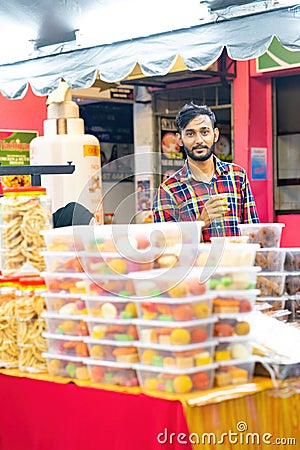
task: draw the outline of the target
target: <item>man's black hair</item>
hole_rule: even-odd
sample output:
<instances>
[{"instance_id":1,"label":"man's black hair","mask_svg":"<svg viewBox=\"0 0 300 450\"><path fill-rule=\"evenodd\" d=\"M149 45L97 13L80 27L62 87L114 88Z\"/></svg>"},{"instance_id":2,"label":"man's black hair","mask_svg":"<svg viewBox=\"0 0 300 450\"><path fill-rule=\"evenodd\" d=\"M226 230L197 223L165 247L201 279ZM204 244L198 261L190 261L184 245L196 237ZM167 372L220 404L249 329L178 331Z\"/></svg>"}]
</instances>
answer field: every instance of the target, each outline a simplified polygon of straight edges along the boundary
<instances>
[{"instance_id":1,"label":"man's black hair","mask_svg":"<svg viewBox=\"0 0 300 450\"><path fill-rule=\"evenodd\" d=\"M185 104L182 108L178 113L175 119L175 123L177 127L179 134L184 129L191 120L200 115L206 115L210 118L213 129L215 126L216 118L214 114L210 108L206 105L198 105L191 102L189 104Z\"/></svg>"}]
</instances>

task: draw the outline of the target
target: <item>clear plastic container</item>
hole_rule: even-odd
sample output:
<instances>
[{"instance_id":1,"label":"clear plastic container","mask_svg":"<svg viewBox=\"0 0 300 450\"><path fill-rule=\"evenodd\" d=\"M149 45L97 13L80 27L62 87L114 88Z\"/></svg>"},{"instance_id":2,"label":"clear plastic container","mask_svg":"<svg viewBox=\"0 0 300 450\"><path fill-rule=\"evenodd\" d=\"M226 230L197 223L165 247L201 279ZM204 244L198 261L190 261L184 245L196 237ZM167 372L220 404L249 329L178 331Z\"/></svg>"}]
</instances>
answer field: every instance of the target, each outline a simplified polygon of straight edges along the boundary
<instances>
[{"instance_id":1,"label":"clear plastic container","mask_svg":"<svg viewBox=\"0 0 300 450\"><path fill-rule=\"evenodd\" d=\"M216 321L215 317L206 319L182 322L170 322L154 321L136 320L139 338L142 343L168 345L186 345L196 343L201 343L206 342L212 338L214 324Z\"/></svg>"},{"instance_id":2,"label":"clear plastic container","mask_svg":"<svg viewBox=\"0 0 300 450\"><path fill-rule=\"evenodd\" d=\"M3 249L2 258L2 274L7 275L17 274L26 264L26 272L33 274L45 270L45 262L41 252L46 246L44 238L40 233L42 230L52 228L51 199L46 193L45 188L29 186L12 189L4 189L4 196L0 199L1 207L1 220L2 224L1 233L1 243Z\"/></svg>"},{"instance_id":3,"label":"clear plastic container","mask_svg":"<svg viewBox=\"0 0 300 450\"><path fill-rule=\"evenodd\" d=\"M257 298L257 302L260 306L261 305L265 303L269 305L268 310L269 312L274 311L281 310L285 308L285 304L287 299L286 296L281 296L283 297L259 297Z\"/></svg>"},{"instance_id":4,"label":"clear plastic container","mask_svg":"<svg viewBox=\"0 0 300 450\"><path fill-rule=\"evenodd\" d=\"M75 233L82 238L86 251L116 252L126 257L132 257L137 261L145 261L145 257L152 256L158 252L177 245L193 244L197 245L200 241L203 222L199 221L188 221L186 222L166 222L154 223L132 224L120 224L98 225L94 227L89 227L88 229L80 228L75 229Z\"/></svg>"},{"instance_id":5,"label":"clear plastic container","mask_svg":"<svg viewBox=\"0 0 300 450\"><path fill-rule=\"evenodd\" d=\"M61 354L53 354L46 352L42 356L46 359L48 372L50 376L57 376L70 378L84 381L88 381L90 379L90 375L84 358L60 355Z\"/></svg>"},{"instance_id":6,"label":"clear plastic container","mask_svg":"<svg viewBox=\"0 0 300 450\"><path fill-rule=\"evenodd\" d=\"M261 271L260 267L254 266L256 267L238 267L224 268L218 267L211 276L209 282L209 289L216 291L224 291L231 290L229 291L240 290L251 290L255 289L256 285L256 281L259 273Z\"/></svg>"},{"instance_id":7,"label":"clear plastic container","mask_svg":"<svg viewBox=\"0 0 300 450\"><path fill-rule=\"evenodd\" d=\"M179 265L191 265L203 267L207 265L211 267L249 267L254 265L256 251L261 247L257 244L232 243L227 241L226 238L211 238L212 244L199 244L198 247L194 247L190 246L190 251L181 252L179 256Z\"/></svg>"},{"instance_id":8,"label":"clear plastic container","mask_svg":"<svg viewBox=\"0 0 300 450\"><path fill-rule=\"evenodd\" d=\"M260 294L259 297L267 297L271 296L280 297L282 296L285 290L286 273L282 272L262 272L258 274L256 284L256 288L260 290Z\"/></svg>"},{"instance_id":9,"label":"clear plastic container","mask_svg":"<svg viewBox=\"0 0 300 450\"><path fill-rule=\"evenodd\" d=\"M132 319L137 317L137 311L136 304L129 299L120 297L104 296L83 296L86 303L89 315L93 317L97 317L110 320L117 319Z\"/></svg>"},{"instance_id":10,"label":"clear plastic container","mask_svg":"<svg viewBox=\"0 0 300 450\"><path fill-rule=\"evenodd\" d=\"M70 273L48 272L42 272L41 275L45 280L48 290L53 293L63 293L78 294L82 294L86 293L86 275L83 273Z\"/></svg>"},{"instance_id":11,"label":"clear plastic container","mask_svg":"<svg viewBox=\"0 0 300 450\"><path fill-rule=\"evenodd\" d=\"M242 236L248 236L249 240L249 243L257 243L263 248L276 247L280 247L282 231L286 224L278 223L254 223L252 224L240 224L239 227Z\"/></svg>"},{"instance_id":12,"label":"clear plastic container","mask_svg":"<svg viewBox=\"0 0 300 450\"><path fill-rule=\"evenodd\" d=\"M87 295L104 296L112 296L117 299L121 297L126 298L134 296L134 287L133 282L129 275L89 275L85 280L85 287Z\"/></svg>"},{"instance_id":13,"label":"clear plastic container","mask_svg":"<svg viewBox=\"0 0 300 450\"><path fill-rule=\"evenodd\" d=\"M46 272L74 273L83 272L84 270L82 266L81 261L78 256L75 252L63 252L47 251L43 251L42 254L45 260L46 266Z\"/></svg>"},{"instance_id":14,"label":"clear plastic container","mask_svg":"<svg viewBox=\"0 0 300 450\"><path fill-rule=\"evenodd\" d=\"M212 310L214 314L219 315L231 314L240 313L247 313L252 311L254 305L257 297L261 292L257 289L249 289L251 290L231 291L214 292L214 295L212 299Z\"/></svg>"},{"instance_id":15,"label":"clear plastic container","mask_svg":"<svg viewBox=\"0 0 300 450\"><path fill-rule=\"evenodd\" d=\"M252 346L250 341L246 338L236 337L231 337L233 338L228 338L223 341L220 337L219 342L215 349L214 358L216 362L224 361L237 360L244 360L249 358L252 354Z\"/></svg>"},{"instance_id":16,"label":"clear plastic container","mask_svg":"<svg viewBox=\"0 0 300 450\"><path fill-rule=\"evenodd\" d=\"M65 315L65 314L70 315L85 315L88 313L85 301L82 294L54 293L46 292L41 295L45 298L47 310L48 312L53 313Z\"/></svg>"},{"instance_id":17,"label":"clear plastic container","mask_svg":"<svg viewBox=\"0 0 300 450\"><path fill-rule=\"evenodd\" d=\"M254 369L255 365L255 361L252 357L243 361L232 360L228 361L219 362L216 371L215 369L214 383L215 387L221 387L231 385L242 384L250 382L253 376Z\"/></svg>"},{"instance_id":18,"label":"clear plastic container","mask_svg":"<svg viewBox=\"0 0 300 450\"><path fill-rule=\"evenodd\" d=\"M297 271L295 272L300 271L300 248L282 248L285 252L284 270L290 272Z\"/></svg>"},{"instance_id":19,"label":"clear plastic container","mask_svg":"<svg viewBox=\"0 0 300 450\"><path fill-rule=\"evenodd\" d=\"M46 321L46 329L49 333L58 335L63 336L88 336L89 334L88 328L86 323L83 319L84 316L66 315L51 313L47 312L42 314L42 316Z\"/></svg>"},{"instance_id":20,"label":"clear plastic container","mask_svg":"<svg viewBox=\"0 0 300 450\"><path fill-rule=\"evenodd\" d=\"M84 339L88 346L90 355L92 359L106 361L112 361L120 363L131 364L139 362L139 358L137 348L136 346L137 342L133 341L129 343L126 341L105 340L101 339L86 338Z\"/></svg>"},{"instance_id":21,"label":"clear plastic container","mask_svg":"<svg viewBox=\"0 0 300 450\"><path fill-rule=\"evenodd\" d=\"M74 226L62 227L51 229L41 231L41 234L44 238L46 245L48 251L62 252L75 251L82 251L84 248L82 239L80 234L84 235L84 231L88 228L82 225L83 226Z\"/></svg>"},{"instance_id":22,"label":"clear plastic container","mask_svg":"<svg viewBox=\"0 0 300 450\"><path fill-rule=\"evenodd\" d=\"M92 383L99 383L111 386L115 386L134 387L138 386L138 379L136 371L130 364L123 364L115 362L109 362L101 361L90 359L85 359L90 375Z\"/></svg>"},{"instance_id":23,"label":"clear plastic container","mask_svg":"<svg viewBox=\"0 0 300 450\"><path fill-rule=\"evenodd\" d=\"M121 319L108 320L97 318L87 317L86 319L89 331L90 336L94 339L100 339L120 341L129 342L136 341L138 338L137 330L135 320Z\"/></svg>"},{"instance_id":24,"label":"clear plastic container","mask_svg":"<svg viewBox=\"0 0 300 450\"><path fill-rule=\"evenodd\" d=\"M208 289L208 280L201 281L202 268L191 268L187 266L184 267L165 269L155 269L150 271L136 272L129 274L133 281L135 290L135 295L140 299L159 297L181 298L204 295Z\"/></svg>"},{"instance_id":25,"label":"clear plastic container","mask_svg":"<svg viewBox=\"0 0 300 450\"><path fill-rule=\"evenodd\" d=\"M82 336L63 336L46 332L42 334L46 341L47 345L47 349L48 353L54 354L58 354L66 356L70 356L85 357L89 356L89 352L87 344L84 341Z\"/></svg>"},{"instance_id":26,"label":"clear plastic container","mask_svg":"<svg viewBox=\"0 0 300 450\"><path fill-rule=\"evenodd\" d=\"M79 256L83 267L85 272L91 275L105 275L109 274L118 275L122 275L126 274L130 272L137 271L150 270L154 268L154 259L145 262L141 261L136 261L131 258L127 258L123 256L118 253L108 252L102 252L81 252Z\"/></svg>"},{"instance_id":27,"label":"clear plastic container","mask_svg":"<svg viewBox=\"0 0 300 450\"><path fill-rule=\"evenodd\" d=\"M165 298L161 297L153 298L149 301L137 301L136 304L139 318L145 320L177 321L179 322L207 318L211 316L212 308L212 296L208 294L204 294L206 295L190 297L187 299Z\"/></svg>"},{"instance_id":28,"label":"clear plastic container","mask_svg":"<svg viewBox=\"0 0 300 450\"><path fill-rule=\"evenodd\" d=\"M283 271L286 253L286 250L283 248L261 248L256 252L255 261L255 266L260 266L263 271L267 272L278 271L278 272Z\"/></svg>"},{"instance_id":29,"label":"clear plastic container","mask_svg":"<svg viewBox=\"0 0 300 450\"><path fill-rule=\"evenodd\" d=\"M289 295L299 295L300 291L300 272L292 272L288 273L287 271L285 281L285 292Z\"/></svg>"},{"instance_id":30,"label":"clear plastic container","mask_svg":"<svg viewBox=\"0 0 300 450\"><path fill-rule=\"evenodd\" d=\"M194 367L187 369L175 369L145 365L139 364L141 365L135 365L140 385L145 391L152 391L165 392L171 394L187 394L193 392L206 390L212 388L214 377L214 372L217 365L213 364L204 366Z\"/></svg>"},{"instance_id":31,"label":"clear plastic container","mask_svg":"<svg viewBox=\"0 0 300 450\"><path fill-rule=\"evenodd\" d=\"M219 318L214 325L213 336L216 338L224 340L228 339L230 341L233 336L237 336L241 337L249 335L250 331L250 324L247 319L247 315L236 314L229 317L226 314L226 318Z\"/></svg>"},{"instance_id":32,"label":"clear plastic container","mask_svg":"<svg viewBox=\"0 0 300 450\"><path fill-rule=\"evenodd\" d=\"M211 340L204 343L191 344L183 346L184 345L174 346L165 346L158 344L151 344L139 342L137 344L140 360L142 364L175 369L186 369L197 366L205 365L213 363L214 357L214 351L217 344L217 340Z\"/></svg>"}]
</instances>

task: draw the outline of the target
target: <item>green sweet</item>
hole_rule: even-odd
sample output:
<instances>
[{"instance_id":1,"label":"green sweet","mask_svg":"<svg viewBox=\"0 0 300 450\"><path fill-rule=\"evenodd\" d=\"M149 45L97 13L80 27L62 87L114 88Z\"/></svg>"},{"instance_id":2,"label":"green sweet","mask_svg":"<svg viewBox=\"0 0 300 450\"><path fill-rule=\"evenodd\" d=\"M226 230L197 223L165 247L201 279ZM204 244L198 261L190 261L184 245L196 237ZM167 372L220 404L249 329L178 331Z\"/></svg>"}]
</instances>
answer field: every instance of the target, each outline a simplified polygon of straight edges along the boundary
<instances>
[{"instance_id":1,"label":"green sweet","mask_svg":"<svg viewBox=\"0 0 300 450\"><path fill-rule=\"evenodd\" d=\"M219 280L217 279L211 279L210 282L210 289L215 289L219 284Z\"/></svg>"},{"instance_id":2,"label":"green sweet","mask_svg":"<svg viewBox=\"0 0 300 450\"><path fill-rule=\"evenodd\" d=\"M76 371L76 366L74 364L70 363L69 362L65 368L66 371L71 378L75 377Z\"/></svg>"},{"instance_id":3,"label":"green sweet","mask_svg":"<svg viewBox=\"0 0 300 450\"><path fill-rule=\"evenodd\" d=\"M174 321L174 320L173 316L165 314L160 314L162 315L159 315L158 319L162 321Z\"/></svg>"},{"instance_id":4,"label":"green sweet","mask_svg":"<svg viewBox=\"0 0 300 450\"><path fill-rule=\"evenodd\" d=\"M163 357L159 355L155 355L152 359L152 364L157 367L163 367Z\"/></svg>"},{"instance_id":5,"label":"green sweet","mask_svg":"<svg viewBox=\"0 0 300 450\"><path fill-rule=\"evenodd\" d=\"M151 297L159 297L161 296L161 292L159 290L155 289L151 290L150 293Z\"/></svg>"},{"instance_id":6,"label":"green sweet","mask_svg":"<svg viewBox=\"0 0 300 450\"><path fill-rule=\"evenodd\" d=\"M121 291L117 294L121 297L129 297L131 296L130 292L129 292L125 290Z\"/></svg>"},{"instance_id":7,"label":"green sweet","mask_svg":"<svg viewBox=\"0 0 300 450\"><path fill-rule=\"evenodd\" d=\"M173 380L169 379L168 378L165 382L165 391L168 392L174 392L173 384Z\"/></svg>"},{"instance_id":8,"label":"green sweet","mask_svg":"<svg viewBox=\"0 0 300 450\"><path fill-rule=\"evenodd\" d=\"M118 341L130 341L134 340L132 335L124 334L115 334L115 340Z\"/></svg>"},{"instance_id":9,"label":"green sweet","mask_svg":"<svg viewBox=\"0 0 300 450\"><path fill-rule=\"evenodd\" d=\"M133 316L132 312L128 311L123 311L122 313L121 311L120 318L123 319L131 319Z\"/></svg>"},{"instance_id":10,"label":"green sweet","mask_svg":"<svg viewBox=\"0 0 300 450\"><path fill-rule=\"evenodd\" d=\"M221 284L226 287L227 287L231 286L232 282L232 278L228 276L225 276L221 278Z\"/></svg>"}]
</instances>

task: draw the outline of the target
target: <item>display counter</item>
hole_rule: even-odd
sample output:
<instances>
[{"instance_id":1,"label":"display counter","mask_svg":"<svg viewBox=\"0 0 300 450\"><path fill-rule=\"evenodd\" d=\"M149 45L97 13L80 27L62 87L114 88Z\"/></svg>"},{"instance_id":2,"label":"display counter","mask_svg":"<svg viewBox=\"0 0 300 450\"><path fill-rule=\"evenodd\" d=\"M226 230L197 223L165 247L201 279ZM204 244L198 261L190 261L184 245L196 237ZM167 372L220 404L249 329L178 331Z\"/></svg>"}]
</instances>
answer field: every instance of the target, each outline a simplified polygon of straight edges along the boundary
<instances>
[{"instance_id":1,"label":"display counter","mask_svg":"<svg viewBox=\"0 0 300 450\"><path fill-rule=\"evenodd\" d=\"M1 409L0 446L1 450L81 450L120 449L124 450L184 449L250 449L258 450L270 448L270 445L279 445L277 439L281 439L281 447L297 449L300 441L300 408L299 379L284 383L275 390L271 379L262 377L256 378L248 384L220 389L213 389L202 393L177 396L164 395L156 396L143 393L140 388L121 388L107 389L100 386L58 377L52 378L45 374L36 375L26 374L15 369L1 369L0 374Z\"/></svg>"}]
</instances>

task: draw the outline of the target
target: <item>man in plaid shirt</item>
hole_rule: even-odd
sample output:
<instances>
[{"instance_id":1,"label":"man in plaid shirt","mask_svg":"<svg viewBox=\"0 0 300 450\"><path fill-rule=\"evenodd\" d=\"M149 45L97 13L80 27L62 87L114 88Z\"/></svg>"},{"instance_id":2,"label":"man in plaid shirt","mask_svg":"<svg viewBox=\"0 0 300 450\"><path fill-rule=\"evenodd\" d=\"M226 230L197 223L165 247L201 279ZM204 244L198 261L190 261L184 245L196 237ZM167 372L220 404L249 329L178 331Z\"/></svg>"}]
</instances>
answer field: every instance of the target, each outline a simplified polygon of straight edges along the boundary
<instances>
[{"instance_id":1,"label":"man in plaid shirt","mask_svg":"<svg viewBox=\"0 0 300 450\"><path fill-rule=\"evenodd\" d=\"M160 185L154 199L153 206L154 222L169 221L192 221L199 220L203 221L202 238L204 242L209 242L212 236L235 236L240 234L238 224L243 223L258 223L259 221L253 196L246 172L243 168L235 164L223 162L214 155L214 148L219 136L219 130L215 126L215 114L205 105L197 105L192 102L183 107L177 115L175 120L178 130L177 136L180 144L186 152L187 159L183 167L171 176Z\"/></svg>"}]
</instances>

